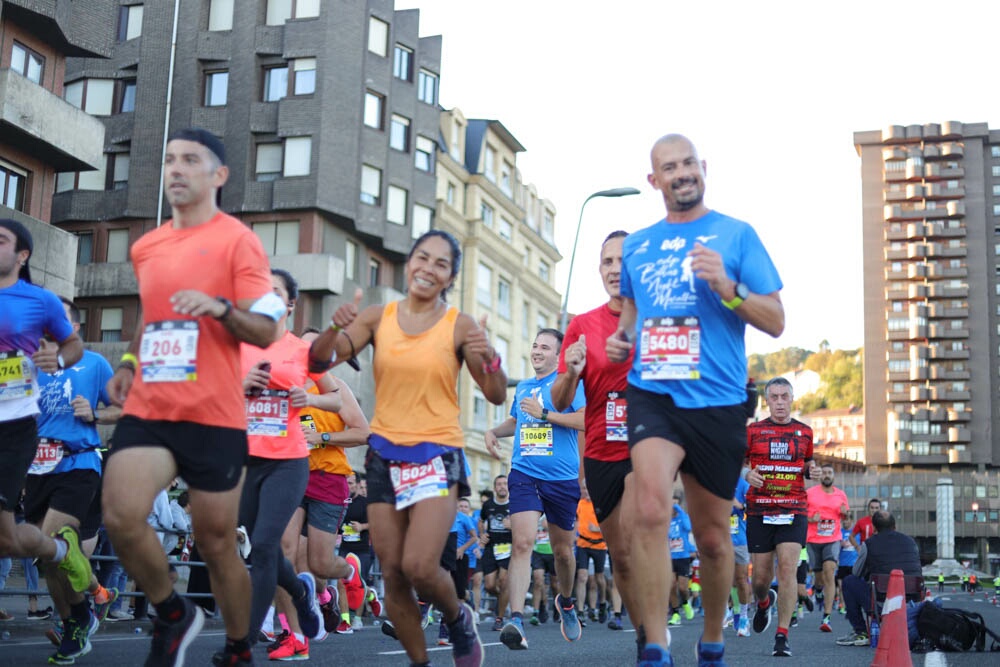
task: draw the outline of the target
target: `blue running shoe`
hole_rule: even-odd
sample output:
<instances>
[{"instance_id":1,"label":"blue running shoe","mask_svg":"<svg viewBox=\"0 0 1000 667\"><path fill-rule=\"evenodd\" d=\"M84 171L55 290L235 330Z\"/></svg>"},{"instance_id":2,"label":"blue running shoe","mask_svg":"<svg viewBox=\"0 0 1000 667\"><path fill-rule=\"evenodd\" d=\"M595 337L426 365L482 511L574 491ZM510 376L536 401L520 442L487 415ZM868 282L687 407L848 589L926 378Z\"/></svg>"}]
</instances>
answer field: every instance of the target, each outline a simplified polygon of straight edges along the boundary
<instances>
[{"instance_id":1,"label":"blue running shoe","mask_svg":"<svg viewBox=\"0 0 1000 667\"><path fill-rule=\"evenodd\" d=\"M698 662L698 667L727 667L723 658L724 650L714 651L706 650L703 646L700 638L696 646L696 658Z\"/></svg>"},{"instance_id":2,"label":"blue running shoe","mask_svg":"<svg viewBox=\"0 0 1000 667\"><path fill-rule=\"evenodd\" d=\"M514 617L505 624L500 634L500 641L511 650L523 650L528 648L528 644L525 635L522 618L518 617Z\"/></svg>"},{"instance_id":3,"label":"blue running shoe","mask_svg":"<svg viewBox=\"0 0 1000 667\"><path fill-rule=\"evenodd\" d=\"M674 664L671 656L669 650L655 644L647 644L641 652L637 663L637 667L673 667Z\"/></svg>"},{"instance_id":4,"label":"blue running shoe","mask_svg":"<svg viewBox=\"0 0 1000 667\"><path fill-rule=\"evenodd\" d=\"M323 629L323 616L316 594L315 580L312 574L308 572L299 573L297 578L303 583L305 590L305 597L293 600L299 619L299 623L304 635L312 640L318 637Z\"/></svg>"},{"instance_id":5,"label":"blue running shoe","mask_svg":"<svg viewBox=\"0 0 1000 667\"><path fill-rule=\"evenodd\" d=\"M560 626L562 634L566 640L571 642L579 640L582 634L582 627L575 608L575 603L571 598L567 607L566 601L561 594L556 597L556 603L559 608L560 614Z\"/></svg>"}]
</instances>

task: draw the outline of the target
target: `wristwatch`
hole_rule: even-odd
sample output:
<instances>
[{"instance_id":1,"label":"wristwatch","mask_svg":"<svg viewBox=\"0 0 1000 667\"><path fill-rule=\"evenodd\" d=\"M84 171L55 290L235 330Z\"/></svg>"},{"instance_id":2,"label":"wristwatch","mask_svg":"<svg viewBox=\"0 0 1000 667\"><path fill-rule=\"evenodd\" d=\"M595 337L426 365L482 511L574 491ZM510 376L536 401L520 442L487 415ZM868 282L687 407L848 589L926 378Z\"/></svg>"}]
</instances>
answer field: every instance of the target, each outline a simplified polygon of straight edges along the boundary
<instances>
[{"instance_id":1,"label":"wristwatch","mask_svg":"<svg viewBox=\"0 0 1000 667\"><path fill-rule=\"evenodd\" d=\"M225 297L221 296L217 296L216 300L223 304L225 307L223 314L215 318L219 321L223 321L229 316L232 311L233 307L233 303Z\"/></svg>"},{"instance_id":2,"label":"wristwatch","mask_svg":"<svg viewBox=\"0 0 1000 667\"><path fill-rule=\"evenodd\" d=\"M331 434L328 432L323 432L321 435L321 440L325 443L329 443L331 439Z\"/></svg>"},{"instance_id":3,"label":"wristwatch","mask_svg":"<svg viewBox=\"0 0 1000 667\"><path fill-rule=\"evenodd\" d=\"M543 409L541 413L541 419L543 420L547 420L549 412L549 410L547 409Z\"/></svg>"},{"instance_id":4,"label":"wristwatch","mask_svg":"<svg viewBox=\"0 0 1000 667\"><path fill-rule=\"evenodd\" d=\"M740 306L750 295L750 291L745 283L739 282L735 288L735 297L731 300L727 301L723 300L722 302L725 307L731 310L733 310Z\"/></svg>"}]
</instances>

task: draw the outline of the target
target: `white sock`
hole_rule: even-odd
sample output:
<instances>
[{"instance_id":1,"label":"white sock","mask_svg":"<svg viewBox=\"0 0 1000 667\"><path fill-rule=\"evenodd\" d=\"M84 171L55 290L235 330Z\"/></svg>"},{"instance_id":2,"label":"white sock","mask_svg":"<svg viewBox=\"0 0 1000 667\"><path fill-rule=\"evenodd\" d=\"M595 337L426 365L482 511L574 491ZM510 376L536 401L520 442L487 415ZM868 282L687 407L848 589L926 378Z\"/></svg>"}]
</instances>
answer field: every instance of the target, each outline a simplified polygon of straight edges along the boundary
<instances>
[{"instance_id":1,"label":"white sock","mask_svg":"<svg viewBox=\"0 0 1000 667\"><path fill-rule=\"evenodd\" d=\"M68 545L66 541L60 538L53 538L56 546L56 553L52 561L54 563L59 563L63 561L68 551Z\"/></svg>"},{"instance_id":2,"label":"white sock","mask_svg":"<svg viewBox=\"0 0 1000 667\"><path fill-rule=\"evenodd\" d=\"M273 626L275 609L273 605L269 607L261 628L265 633L273 633Z\"/></svg>"},{"instance_id":3,"label":"white sock","mask_svg":"<svg viewBox=\"0 0 1000 667\"><path fill-rule=\"evenodd\" d=\"M301 643L304 643L305 639L305 638L304 634L300 633L294 633L294 635L295 639Z\"/></svg>"}]
</instances>

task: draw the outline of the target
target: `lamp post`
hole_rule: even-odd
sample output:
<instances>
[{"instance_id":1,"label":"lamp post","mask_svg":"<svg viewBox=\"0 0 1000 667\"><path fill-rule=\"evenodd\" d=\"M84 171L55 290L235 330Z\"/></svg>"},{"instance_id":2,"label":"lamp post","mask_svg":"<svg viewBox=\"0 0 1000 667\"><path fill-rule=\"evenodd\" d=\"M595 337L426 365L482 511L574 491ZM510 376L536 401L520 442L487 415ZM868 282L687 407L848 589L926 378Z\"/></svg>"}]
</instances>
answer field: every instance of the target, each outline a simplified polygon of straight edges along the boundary
<instances>
[{"instance_id":1,"label":"lamp post","mask_svg":"<svg viewBox=\"0 0 1000 667\"><path fill-rule=\"evenodd\" d=\"M565 332L568 318L568 303L575 259L582 223L583 214L586 204L592 199L600 197L605 197L614 198L639 194L641 193L638 189L631 187L623 187L595 192L587 197L581 206L572 249L568 274L566 290L564 296L560 322L560 330Z\"/></svg>"}]
</instances>

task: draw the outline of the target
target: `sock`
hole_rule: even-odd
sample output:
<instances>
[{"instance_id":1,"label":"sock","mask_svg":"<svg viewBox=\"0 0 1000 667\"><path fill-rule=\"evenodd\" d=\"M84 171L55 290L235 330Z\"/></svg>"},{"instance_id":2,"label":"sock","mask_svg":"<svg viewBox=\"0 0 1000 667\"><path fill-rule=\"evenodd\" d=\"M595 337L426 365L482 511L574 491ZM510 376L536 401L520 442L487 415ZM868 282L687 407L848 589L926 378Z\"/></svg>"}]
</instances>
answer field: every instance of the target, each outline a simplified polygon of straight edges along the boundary
<instances>
[{"instance_id":1,"label":"sock","mask_svg":"<svg viewBox=\"0 0 1000 667\"><path fill-rule=\"evenodd\" d=\"M511 616L512 620L515 619L519 619L523 620L523 613L521 612L512 612Z\"/></svg>"},{"instance_id":2,"label":"sock","mask_svg":"<svg viewBox=\"0 0 1000 667\"><path fill-rule=\"evenodd\" d=\"M764 598L757 601L758 608L763 609L767 609L770 605L770 596L765 596Z\"/></svg>"},{"instance_id":3,"label":"sock","mask_svg":"<svg viewBox=\"0 0 1000 667\"><path fill-rule=\"evenodd\" d=\"M661 645L653 643L647 643L644 647L643 651L654 650L658 651L662 654L665 654L669 651Z\"/></svg>"},{"instance_id":4,"label":"sock","mask_svg":"<svg viewBox=\"0 0 1000 667\"><path fill-rule=\"evenodd\" d=\"M280 625L281 625L282 629L288 631L290 634L291 629L286 617L285 614L282 613L278 615Z\"/></svg>"},{"instance_id":5,"label":"sock","mask_svg":"<svg viewBox=\"0 0 1000 667\"><path fill-rule=\"evenodd\" d=\"M683 607L688 601L688 596L682 592L680 592L679 595L680 606Z\"/></svg>"},{"instance_id":6,"label":"sock","mask_svg":"<svg viewBox=\"0 0 1000 667\"><path fill-rule=\"evenodd\" d=\"M89 625L91 613L90 608L85 600L79 603L70 605L70 616L76 620L80 625L80 626L85 628Z\"/></svg>"},{"instance_id":7,"label":"sock","mask_svg":"<svg viewBox=\"0 0 1000 667\"><path fill-rule=\"evenodd\" d=\"M560 594L559 595L559 604L563 610L572 610L575 606L575 599L571 597L568 601L569 602L567 605L567 599Z\"/></svg>"},{"instance_id":8,"label":"sock","mask_svg":"<svg viewBox=\"0 0 1000 667\"><path fill-rule=\"evenodd\" d=\"M366 601L370 602L375 600L376 598L375 590L369 589L366 595Z\"/></svg>"},{"instance_id":9,"label":"sock","mask_svg":"<svg viewBox=\"0 0 1000 667\"><path fill-rule=\"evenodd\" d=\"M621 612L615 612L614 616L616 620L620 621L622 617L622 616Z\"/></svg>"},{"instance_id":10,"label":"sock","mask_svg":"<svg viewBox=\"0 0 1000 667\"><path fill-rule=\"evenodd\" d=\"M172 623L180 621L184 616L185 612L184 600L174 592L171 592L170 596L160 603L153 604L159 618L167 622Z\"/></svg>"},{"instance_id":11,"label":"sock","mask_svg":"<svg viewBox=\"0 0 1000 667\"><path fill-rule=\"evenodd\" d=\"M293 633L296 640L300 642L300 643L304 643L305 639L305 638L304 634L300 633Z\"/></svg>"},{"instance_id":12,"label":"sock","mask_svg":"<svg viewBox=\"0 0 1000 667\"><path fill-rule=\"evenodd\" d=\"M733 625L738 628L741 614L738 611L733 614Z\"/></svg>"},{"instance_id":13,"label":"sock","mask_svg":"<svg viewBox=\"0 0 1000 667\"><path fill-rule=\"evenodd\" d=\"M267 613L263 621L261 629L265 632L269 633L273 633L274 625L274 620L275 610L273 605L269 607Z\"/></svg>"},{"instance_id":14,"label":"sock","mask_svg":"<svg viewBox=\"0 0 1000 667\"><path fill-rule=\"evenodd\" d=\"M460 627L463 616L462 606L460 606L457 614L455 619L446 622L442 615L442 622L448 627L449 631L454 628Z\"/></svg>"},{"instance_id":15,"label":"sock","mask_svg":"<svg viewBox=\"0 0 1000 667\"><path fill-rule=\"evenodd\" d=\"M227 635L225 643L225 652L234 655L238 656L240 660L250 662L252 659L250 644L246 638L238 640L231 639Z\"/></svg>"},{"instance_id":16,"label":"sock","mask_svg":"<svg viewBox=\"0 0 1000 667\"><path fill-rule=\"evenodd\" d=\"M317 597L319 602L321 605L329 603L332 598L332 596L328 589L324 587Z\"/></svg>"},{"instance_id":17,"label":"sock","mask_svg":"<svg viewBox=\"0 0 1000 667\"><path fill-rule=\"evenodd\" d=\"M739 595L737 587L732 587L730 596L732 603L733 607L736 607L739 603Z\"/></svg>"},{"instance_id":18,"label":"sock","mask_svg":"<svg viewBox=\"0 0 1000 667\"><path fill-rule=\"evenodd\" d=\"M68 551L68 543L64 540L60 538L53 538L56 546L56 553L52 560L53 563L60 563L65 557Z\"/></svg>"},{"instance_id":19,"label":"sock","mask_svg":"<svg viewBox=\"0 0 1000 667\"><path fill-rule=\"evenodd\" d=\"M340 614L342 621L349 623L350 623L350 612L345 612Z\"/></svg>"},{"instance_id":20,"label":"sock","mask_svg":"<svg viewBox=\"0 0 1000 667\"><path fill-rule=\"evenodd\" d=\"M780 634L780 635L784 635L787 639L789 633L787 628L782 627L778 627L776 631L776 636Z\"/></svg>"},{"instance_id":21,"label":"sock","mask_svg":"<svg viewBox=\"0 0 1000 667\"><path fill-rule=\"evenodd\" d=\"M97 589L92 595L93 599L96 604L106 604L110 598L110 594L108 590L103 586L98 583L97 585Z\"/></svg>"},{"instance_id":22,"label":"sock","mask_svg":"<svg viewBox=\"0 0 1000 667\"><path fill-rule=\"evenodd\" d=\"M699 642L699 655L722 655L724 652L724 643L703 642Z\"/></svg>"},{"instance_id":23,"label":"sock","mask_svg":"<svg viewBox=\"0 0 1000 667\"><path fill-rule=\"evenodd\" d=\"M745 616L749 616L749 611L750 603L748 602L749 603L744 603L740 605L740 614Z\"/></svg>"}]
</instances>

